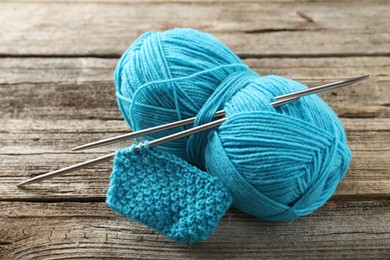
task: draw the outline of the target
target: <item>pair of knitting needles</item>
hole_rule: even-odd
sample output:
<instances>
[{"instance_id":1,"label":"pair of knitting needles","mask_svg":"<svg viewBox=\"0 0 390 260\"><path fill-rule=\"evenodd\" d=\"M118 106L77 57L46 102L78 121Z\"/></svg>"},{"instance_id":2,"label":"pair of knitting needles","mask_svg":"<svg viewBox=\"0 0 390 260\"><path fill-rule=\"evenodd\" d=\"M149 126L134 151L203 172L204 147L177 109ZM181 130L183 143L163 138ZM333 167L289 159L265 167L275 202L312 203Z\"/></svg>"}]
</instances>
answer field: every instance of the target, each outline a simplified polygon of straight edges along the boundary
<instances>
[{"instance_id":1,"label":"pair of knitting needles","mask_svg":"<svg viewBox=\"0 0 390 260\"><path fill-rule=\"evenodd\" d=\"M186 119L182 120L130 133L101 140L76 147L71 151L81 150L111 144L153 133L158 132L193 123L195 121L196 117ZM354 77L339 81L306 89L275 97L276 101L270 104L275 107L289 103L307 95L327 91L349 85L367 79L369 75ZM112 159L115 155L115 153L111 153L106 155L51 172L37 176L17 184L17 187L21 188L27 184L30 184L42 181L50 178L94 165ZM213 128L222 124L227 119L224 117L211 122L157 139L153 140L148 143L149 147L156 146L206 130ZM135 147L135 151L139 151L146 148L144 143L141 143ZM221 117L225 115L224 109L216 112L215 117Z\"/></svg>"}]
</instances>

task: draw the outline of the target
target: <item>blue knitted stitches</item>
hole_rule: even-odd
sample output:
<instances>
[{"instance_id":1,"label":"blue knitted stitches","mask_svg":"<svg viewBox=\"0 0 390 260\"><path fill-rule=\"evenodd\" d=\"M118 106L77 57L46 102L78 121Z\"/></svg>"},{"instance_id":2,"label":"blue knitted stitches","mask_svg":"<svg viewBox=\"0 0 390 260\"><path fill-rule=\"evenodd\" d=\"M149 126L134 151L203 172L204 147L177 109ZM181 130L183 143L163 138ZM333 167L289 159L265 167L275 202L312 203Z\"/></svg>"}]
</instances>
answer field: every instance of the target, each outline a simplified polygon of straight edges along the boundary
<instances>
[{"instance_id":1,"label":"blue knitted stitches","mask_svg":"<svg viewBox=\"0 0 390 260\"><path fill-rule=\"evenodd\" d=\"M232 198L225 188L218 182L216 178L204 172L173 155L160 151L148 150L141 153L134 151L133 147L117 151L114 161L114 167L111 177L111 181L107 196L107 204L116 211L134 220L142 223L181 243L194 243L208 238L214 231L220 219L231 204Z\"/></svg>"}]
</instances>

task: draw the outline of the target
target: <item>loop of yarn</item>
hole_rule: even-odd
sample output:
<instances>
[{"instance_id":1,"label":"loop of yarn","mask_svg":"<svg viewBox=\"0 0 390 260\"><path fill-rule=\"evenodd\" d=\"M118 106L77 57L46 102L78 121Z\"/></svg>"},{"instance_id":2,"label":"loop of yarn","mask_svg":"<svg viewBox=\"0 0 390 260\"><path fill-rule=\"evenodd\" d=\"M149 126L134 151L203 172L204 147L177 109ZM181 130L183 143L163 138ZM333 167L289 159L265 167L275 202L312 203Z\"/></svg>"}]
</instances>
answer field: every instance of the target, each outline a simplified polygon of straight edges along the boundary
<instances>
[{"instance_id":1,"label":"loop of yarn","mask_svg":"<svg viewBox=\"0 0 390 260\"><path fill-rule=\"evenodd\" d=\"M248 213L266 220L277 221L288 221L310 213L325 203L334 192L339 182L343 177L351 161L351 153L347 145L343 126L334 112L316 95L306 96L289 104L274 108L270 104L279 95L306 88L298 82L277 76L269 76L261 77L246 66L232 51L213 36L190 29L177 29L164 32L143 34L124 54L116 67L115 78L119 106L127 122L134 131L191 117L197 116L195 126L212 121L214 113L221 109L225 109L227 120L220 127L162 145L159 149L172 153L198 166L219 179L233 196L233 205ZM146 136L145 140L152 140L192 126L186 126Z\"/></svg>"}]
</instances>

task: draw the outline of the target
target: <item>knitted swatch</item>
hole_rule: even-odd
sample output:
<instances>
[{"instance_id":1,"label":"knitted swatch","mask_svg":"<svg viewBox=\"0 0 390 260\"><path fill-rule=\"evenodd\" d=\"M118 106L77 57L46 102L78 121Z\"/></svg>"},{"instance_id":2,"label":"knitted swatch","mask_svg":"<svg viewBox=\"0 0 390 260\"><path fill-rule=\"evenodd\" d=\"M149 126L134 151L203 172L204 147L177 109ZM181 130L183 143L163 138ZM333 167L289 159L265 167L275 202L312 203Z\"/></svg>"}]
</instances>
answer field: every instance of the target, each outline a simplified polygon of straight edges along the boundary
<instances>
[{"instance_id":1,"label":"knitted swatch","mask_svg":"<svg viewBox=\"0 0 390 260\"><path fill-rule=\"evenodd\" d=\"M117 151L114 161L114 168L111 176L111 180L106 203L114 210L134 220L144 224L181 243L192 243L207 239L214 231L220 219L231 204L232 198L225 188L218 182L216 178L204 172L173 155L159 151L134 152L134 146Z\"/></svg>"}]
</instances>

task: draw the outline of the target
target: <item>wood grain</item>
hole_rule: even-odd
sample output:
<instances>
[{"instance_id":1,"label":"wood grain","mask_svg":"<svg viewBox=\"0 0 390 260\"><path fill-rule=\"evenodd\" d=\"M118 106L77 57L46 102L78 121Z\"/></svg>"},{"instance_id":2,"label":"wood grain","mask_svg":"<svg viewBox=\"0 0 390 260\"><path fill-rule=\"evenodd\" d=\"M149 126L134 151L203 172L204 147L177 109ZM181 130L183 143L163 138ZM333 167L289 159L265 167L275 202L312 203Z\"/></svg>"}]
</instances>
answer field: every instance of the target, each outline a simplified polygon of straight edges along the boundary
<instances>
[{"instance_id":1,"label":"wood grain","mask_svg":"<svg viewBox=\"0 0 390 260\"><path fill-rule=\"evenodd\" d=\"M0 259L250 259L390 259L390 48L390 3L384 0L311 1L307 0L253 0L249 1L173 0L91 0L73 1L23 0L25 1L0 1ZM322 208L310 215L288 223L264 222L233 208L226 213L215 233L208 241L193 245L179 245L150 229L112 212L104 203L111 167L109 162L29 186L25 190L17 189L15 184L29 177L101 155L128 144L124 143L82 152L69 152L70 148L83 143L127 132L128 128L122 119L114 96L113 71L119 56L142 32L166 30L175 27L191 27L212 33L232 48L252 68L261 75L276 74L295 79L311 86L353 76L371 74L371 80L353 86L321 94L340 117L347 131L348 141L353 152L353 160L350 168L334 195Z\"/></svg>"},{"instance_id":2,"label":"wood grain","mask_svg":"<svg viewBox=\"0 0 390 260\"><path fill-rule=\"evenodd\" d=\"M3 117L0 127L0 157L5 164L1 173L2 181L5 185L0 186L0 200L37 200L41 199L50 200L66 199L70 200L90 198L104 200L112 163L106 163L34 185L26 190L17 189L14 184L29 177L105 154L126 143L77 153L69 153L70 149L80 144L127 132L128 128L122 120L114 95L115 89L111 80L116 59L83 58L5 58L0 60L0 66L4 74L1 84L0 106ZM390 179L388 173L390 153L390 115L387 104L390 93L390 77L386 74L390 66L390 57L354 57L352 58L288 58L246 59L246 63L260 74L277 74L294 78L312 85L336 80L341 78L337 73L348 76L368 73L374 76L369 82L322 94L324 98L341 116L348 115L342 119L347 131L349 142L354 154L354 160L346 177L337 190L337 195L390 195ZM373 107L378 109L372 114Z\"/></svg>"},{"instance_id":3,"label":"wood grain","mask_svg":"<svg viewBox=\"0 0 390 260\"><path fill-rule=\"evenodd\" d=\"M67 120L48 122L44 120L9 120L6 125L13 130L9 133L0 128L0 158L4 164L1 171L0 200L53 200L64 199L68 200L94 198L104 199L112 166L110 162L82 170L26 187L26 190L17 189L15 185L28 177L32 177L37 175L85 160L94 158L110 152L121 145L98 148L90 152L78 152L70 153L69 150L82 142L86 142L124 133L128 130L123 121L73 120L71 125ZM346 118L342 120L346 127L349 143L354 155L354 159L344 180L337 190L336 195L381 195L390 196L390 178L388 170L390 166L390 130L389 132L390 120L386 119L373 119L369 121L362 119L350 119ZM56 127L51 127L53 123Z\"/></svg>"},{"instance_id":4,"label":"wood grain","mask_svg":"<svg viewBox=\"0 0 390 260\"><path fill-rule=\"evenodd\" d=\"M99 2L81 2L77 3L69 1L15 3L7 2L0 3L2 29L0 33L0 56L78 56L117 57L141 34L147 31L159 31L179 27L191 27L214 34L239 54L246 57L293 56L368 56L389 55L390 29L390 7L387 1L373 0L371 1L315 1L299 1L227 2L191 2L179 1L171 2L155 1L151 3L139 1Z\"/></svg>"},{"instance_id":5,"label":"wood grain","mask_svg":"<svg viewBox=\"0 0 390 260\"><path fill-rule=\"evenodd\" d=\"M0 117L5 118L28 118L57 120L62 119L81 119L122 120L121 116L117 107L114 94L113 73L117 59L78 58L72 59L56 58L52 59L32 58L26 59L5 58L0 60L0 67L3 75L0 79ZM335 110L341 117L360 118L390 117L390 57L355 57L350 58L279 58L245 59L246 63L261 75L276 74L291 78L310 85L314 85L333 81L352 76L370 74L373 78L363 83L359 83L353 86L335 91L323 93L323 97Z\"/></svg>"},{"instance_id":6,"label":"wood grain","mask_svg":"<svg viewBox=\"0 0 390 260\"><path fill-rule=\"evenodd\" d=\"M280 223L264 222L233 209L229 210L222 220L213 236L208 241L193 245L180 245L145 227L122 217L113 212L102 203L61 203L0 202L0 216L2 236L0 247L4 252L4 259L94 259L98 258L121 259L213 259L240 258L267 259L271 258L324 259L338 259L342 258L357 259L388 259L390 255L390 210L390 200L365 199L361 200L331 200L324 207L307 217L288 223Z\"/></svg>"}]
</instances>

